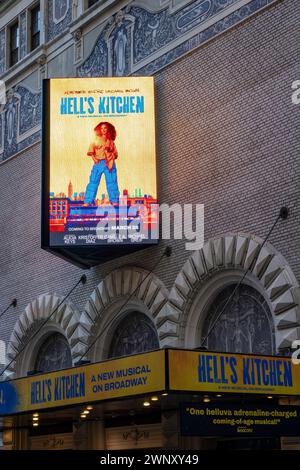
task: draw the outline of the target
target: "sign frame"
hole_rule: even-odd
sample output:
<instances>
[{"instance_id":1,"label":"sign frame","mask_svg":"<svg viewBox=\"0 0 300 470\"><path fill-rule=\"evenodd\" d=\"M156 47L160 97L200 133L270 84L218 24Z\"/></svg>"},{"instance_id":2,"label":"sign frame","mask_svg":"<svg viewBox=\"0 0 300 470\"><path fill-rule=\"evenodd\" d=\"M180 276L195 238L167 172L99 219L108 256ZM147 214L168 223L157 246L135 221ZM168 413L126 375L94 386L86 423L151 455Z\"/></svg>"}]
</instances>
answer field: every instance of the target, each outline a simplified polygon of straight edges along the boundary
<instances>
[{"instance_id":1,"label":"sign frame","mask_svg":"<svg viewBox=\"0 0 300 470\"><path fill-rule=\"evenodd\" d=\"M205 388L200 389L196 387L192 388L185 387L174 387L172 384L172 361L171 357L172 353L181 352L195 354L203 354L203 351L177 348L169 348L159 349L135 355L116 358L52 372L14 379L6 381L0 382L0 416L19 414L25 414L32 411L40 410L59 409L72 406L81 405L93 402L98 403L108 401L120 400L155 393L166 393L174 395L180 393L180 395L195 394L215 394L217 390L210 386ZM88 395L85 400L75 401L64 403L57 402L54 406L39 406L28 409L20 410L12 410L8 413L1 412L1 401L3 401L2 387L13 387L21 381L26 382L26 387L24 386L22 390L26 390L25 394L29 395L31 383L43 380L43 377L56 376L60 376L69 373L74 375L79 371L87 373L90 368L94 369L98 367L106 367L106 365L121 361L128 364L128 368L134 366L134 361L141 356L156 354L161 354L160 363L163 367L163 372L161 376L162 385L152 390L141 390L140 393L128 393L128 394L91 399ZM268 394L264 391L257 391L250 393L246 391L219 391L216 393L221 393L230 400L230 396L257 397L265 398ZM258 357L263 359L268 358L275 360L292 360L285 356L246 355L238 353L232 353L234 357L245 356L249 358ZM292 389L289 394L282 391L273 391L272 395L279 397L296 397L300 395L299 391ZM205 354L227 355L231 353L225 353L205 351ZM300 376L297 384L300 388ZM182 365L179 369L183 370ZM296 367L300 368L300 364Z\"/></svg>"},{"instance_id":2,"label":"sign frame","mask_svg":"<svg viewBox=\"0 0 300 470\"><path fill-rule=\"evenodd\" d=\"M49 234L50 230L49 217L50 168L50 86L51 80L57 79L53 77L44 79L42 85L42 133L41 168L41 248L81 268L86 269L100 264L104 262L142 250L153 246L157 246L159 242L159 237L151 239L145 243L138 242L129 244L116 243L100 245L79 245L75 246L69 245L51 245ZM137 78L152 78L154 90L154 127L156 180L157 182L157 164L158 160L157 143L157 126L156 109L157 111L154 77L134 77ZM112 77L99 77L99 80L107 78L114 78ZM76 80L79 77L69 77L67 78ZM158 189L158 184L156 183L156 192Z\"/></svg>"},{"instance_id":3,"label":"sign frame","mask_svg":"<svg viewBox=\"0 0 300 470\"><path fill-rule=\"evenodd\" d=\"M80 406L92 403L103 403L109 401L117 401L134 397L141 397L148 394L163 393L166 389L166 378L167 374L166 361L166 352L163 348L129 356L120 357L51 372L34 375L0 382L0 416L19 415L39 411L59 410L68 407ZM109 384L128 379L116 373L114 376L108 375L111 370L116 370L124 364L124 368L137 368L139 363L148 359L148 363L153 364L153 370L147 370L127 375L133 381L141 377L150 377L149 383L159 382L159 386L149 386L145 383L132 384L134 392L114 394L109 387L105 387L105 383ZM84 375L83 381L76 377L77 385L71 389L79 392L76 397L62 398L63 390L67 390L66 381L69 376L69 385L73 377ZM163 373L160 377L155 371L154 367L157 362L163 362ZM31 402L30 406L23 409L17 409L28 402L30 397ZM52 382L50 386L51 392L51 400L47 400L49 392L49 380ZM91 390L87 387L94 387L93 383L97 386L97 390ZM79 393L83 388L87 392L83 395ZM96 376L94 381L92 380L88 383L92 375ZM98 374L106 374L100 380ZM99 380L104 389L99 389ZM136 389L141 385L141 390ZM100 397L103 392L104 397Z\"/></svg>"},{"instance_id":4,"label":"sign frame","mask_svg":"<svg viewBox=\"0 0 300 470\"><path fill-rule=\"evenodd\" d=\"M216 351L209 351L193 349L175 348L168 348L168 362L167 366L168 374L168 386L170 392L191 393L214 393L231 394L235 395L239 394L252 396L255 395L259 396L260 395L266 396L270 395L283 396L293 396L295 397L300 395L300 363L296 365L292 363L292 357L272 355L268 356L259 354L254 354L232 353ZM262 360L269 359L275 361L291 361L293 371L295 366L299 368L298 376L294 373L293 378L297 380L296 386L298 390L287 390L289 389L279 390L273 389L268 391L257 388L255 390L250 387L248 389L244 388L235 389L234 386L232 389L226 388L219 388L218 384L189 387L185 385L183 387L177 386L172 384L172 353L187 353L192 355L221 356L230 356L236 358L241 358L245 357L251 359L259 358ZM187 372L187 361L184 361L185 367L184 369L178 368ZM186 385L187 381L183 380ZM256 383L252 386L255 387Z\"/></svg>"}]
</instances>

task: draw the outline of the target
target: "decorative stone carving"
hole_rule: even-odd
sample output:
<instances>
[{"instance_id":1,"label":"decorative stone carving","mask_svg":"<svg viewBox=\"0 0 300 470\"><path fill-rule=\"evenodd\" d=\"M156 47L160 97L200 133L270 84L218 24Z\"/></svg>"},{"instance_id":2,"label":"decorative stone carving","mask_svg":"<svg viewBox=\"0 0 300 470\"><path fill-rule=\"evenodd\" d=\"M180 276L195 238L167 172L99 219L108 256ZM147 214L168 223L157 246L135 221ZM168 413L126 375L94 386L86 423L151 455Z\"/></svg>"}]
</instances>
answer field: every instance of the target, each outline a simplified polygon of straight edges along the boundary
<instances>
[{"instance_id":1,"label":"decorative stone carving","mask_svg":"<svg viewBox=\"0 0 300 470\"><path fill-rule=\"evenodd\" d=\"M30 339L35 331L41 326L41 322L44 321L55 311L51 319L51 324L56 324L61 332L65 335L70 346L73 361L76 355L75 350L78 354L78 341L71 338L78 324L80 315L71 303L64 303L58 307L62 299L56 295L46 294L40 296L29 304L27 306L25 310L16 323L9 342L7 346L7 363L11 364L5 373L5 378L14 378L17 371L15 359L19 352ZM34 348L34 344L31 344L32 348Z\"/></svg>"},{"instance_id":2,"label":"decorative stone carving","mask_svg":"<svg viewBox=\"0 0 300 470\"><path fill-rule=\"evenodd\" d=\"M141 75L151 75L158 71L192 50L200 46L219 34L251 15L274 2L274 0L253 0L245 6L239 6L237 2L237 9L232 11L228 17L226 13L228 5L223 1L223 11L219 8L222 7L222 0L217 3L217 0L214 5L214 9L210 10L209 14L204 22L200 15L196 21L197 25L191 22L182 28L181 16L178 16L178 21L176 29L181 32L182 36L186 33L195 29L195 34L191 37L182 41L179 45L172 47L172 39L167 51L157 57L153 58L149 57L146 65L138 67L138 60L146 60L145 51L143 51L143 46L140 41L138 50L134 50L135 63L134 70L134 74ZM156 41L156 34L158 33L153 32L152 47L154 52ZM156 24L152 27L156 30L159 28ZM218 8L218 13L214 14L215 9ZM206 22L210 24L206 28L205 24ZM171 33L169 33L169 40L171 37ZM157 54L160 47L156 49ZM190 7L186 6L186 11ZM177 15L172 15L173 19ZM213 24L210 23L215 20Z\"/></svg>"},{"instance_id":3,"label":"decorative stone carving","mask_svg":"<svg viewBox=\"0 0 300 470\"><path fill-rule=\"evenodd\" d=\"M170 319L185 326L190 309L190 305L195 296L200 294L207 281L213 278L216 273L230 269L236 269L242 273L251 265L251 274L261 286L261 290L265 292L265 297L271 307L272 318L275 326L276 350L280 350L291 346L292 341L300 338L300 328L299 285L287 262L281 254L277 252L271 244L267 243L262 247L263 240L258 237L242 234L231 234L215 239L210 239L201 250L195 252L186 262L177 277L170 293L168 302L159 313L157 318L162 324ZM173 334L169 338L165 335L164 344L169 344L172 340ZM177 329L176 335L179 341L179 330Z\"/></svg>"},{"instance_id":4,"label":"decorative stone carving","mask_svg":"<svg viewBox=\"0 0 300 470\"><path fill-rule=\"evenodd\" d=\"M82 31L80 28L78 29L77 30L73 32L73 37L75 41L77 41L81 40L82 36Z\"/></svg>"},{"instance_id":5,"label":"decorative stone carving","mask_svg":"<svg viewBox=\"0 0 300 470\"><path fill-rule=\"evenodd\" d=\"M117 13L114 17L110 17L104 26L89 56L82 63L83 53L83 38L79 38L81 33L76 31L74 39L74 62L79 64L77 71L79 77L107 76L114 75L122 76L131 75L150 75L192 50L256 12L274 2L276 0L253 0L242 7L239 0L199 0L191 2L164 1L159 4L157 0L154 7L147 8L147 2L142 2L140 6L129 4ZM64 32L72 21L72 0L48 0L47 36L46 41L51 41ZM40 131L34 126L20 143L7 144L4 136L0 145L0 159L4 160L40 139ZM5 70L5 32L3 28L0 32L0 76ZM39 90L43 80L47 75L47 63L39 64ZM77 2L73 6L78 9ZM21 118L17 113L16 118Z\"/></svg>"},{"instance_id":6,"label":"decorative stone carving","mask_svg":"<svg viewBox=\"0 0 300 470\"><path fill-rule=\"evenodd\" d=\"M60 22L64 19L67 14L69 6L69 0L53 0L53 20L55 23L59 23Z\"/></svg>"},{"instance_id":7,"label":"decorative stone carving","mask_svg":"<svg viewBox=\"0 0 300 470\"><path fill-rule=\"evenodd\" d=\"M70 0L48 0L48 20L47 37L47 41L51 41L57 36L65 31L72 20L72 9L70 5Z\"/></svg>"},{"instance_id":8,"label":"decorative stone carving","mask_svg":"<svg viewBox=\"0 0 300 470\"><path fill-rule=\"evenodd\" d=\"M41 67L45 65L47 61L47 56L44 54L42 55L38 58L36 62L37 62L37 64Z\"/></svg>"},{"instance_id":9,"label":"decorative stone carving","mask_svg":"<svg viewBox=\"0 0 300 470\"><path fill-rule=\"evenodd\" d=\"M82 349L87 348L94 337L93 332L102 319L105 313L112 303L119 299L126 299L135 292L133 298L142 303L153 318L153 322L156 327L159 335L159 326L156 318L158 313L167 300L168 292L161 281L153 274L148 275L148 272L140 268L128 267L124 267L110 273L95 289L87 303L85 309L80 318L80 322L71 340L81 341ZM153 343L153 336L150 343Z\"/></svg>"},{"instance_id":10,"label":"decorative stone carving","mask_svg":"<svg viewBox=\"0 0 300 470\"><path fill-rule=\"evenodd\" d=\"M161 10L156 12L139 6L129 4L125 9L119 11L114 18L110 18L101 32L89 57L79 66L78 71L79 76L104 76L110 68L110 63L113 62L113 70L119 70L119 74L124 74L136 73L140 75L151 75L177 58L195 48L244 18L274 1L275 0L252 0L245 6L241 6L239 0L197 0L175 9L164 3ZM194 35L186 40L182 39L182 43L172 48L172 43L195 30ZM125 71L124 61L126 48L127 55L128 71ZM116 68L116 54L120 57L122 65ZM108 56L106 53L107 47L113 43ZM168 51L160 55L159 51L167 47ZM125 24L129 18L132 25ZM227 20L230 10L230 21ZM128 31L130 25L132 30Z\"/></svg>"},{"instance_id":11,"label":"decorative stone carving","mask_svg":"<svg viewBox=\"0 0 300 470\"><path fill-rule=\"evenodd\" d=\"M105 35L110 26L109 22L104 29L100 36L97 40L95 45L91 53L85 61L81 64L77 70L78 77L106 76L108 75L108 48Z\"/></svg>"},{"instance_id":12,"label":"decorative stone carving","mask_svg":"<svg viewBox=\"0 0 300 470\"><path fill-rule=\"evenodd\" d=\"M75 20L79 15L79 3L78 5L79 0L73 0L72 3L72 19Z\"/></svg>"},{"instance_id":13,"label":"decorative stone carving","mask_svg":"<svg viewBox=\"0 0 300 470\"><path fill-rule=\"evenodd\" d=\"M126 67L126 56L127 42L128 42L126 33L124 29L119 29L118 33L117 33L114 45L114 62L113 67L116 76L123 76L125 75Z\"/></svg>"},{"instance_id":14,"label":"decorative stone carving","mask_svg":"<svg viewBox=\"0 0 300 470\"><path fill-rule=\"evenodd\" d=\"M6 140L9 147L13 146L12 145L14 140L16 140L16 120L17 110L16 101L14 98L14 94L12 90L10 89L7 94L6 115Z\"/></svg>"},{"instance_id":15,"label":"decorative stone carving","mask_svg":"<svg viewBox=\"0 0 300 470\"><path fill-rule=\"evenodd\" d=\"M73 32L74 44L74 63L77 63L82 60L83 46L83 38L82 31L80 28Z\"/></svg>"},{"instance_id":16,"label":"decorative stone carving","mask_svg":"<svg viewBox=\"0 0 300 470\"><path fill-rule=\"evenodd\" d=\"M2 151L2 159L8 158L37 140L39 134L41 118L41 93L36 93L23 85L17 85L14 89L10 89L7 94L7 101L0 115L0 156Z\"/></svg>"},{"instance_id":17,"label":"decorative stone carving","mask_svg":"<svg viewBox=\"0 0 300 470\"><path fill-rule=\"evenodd\" d=\"M123 10L121 10L117 12L114 18L115 24L116 26L120 26L124 19L125 15Z\"/></svg>"},{"instance_id":18,"label":"decorative stone carving","mask_svg":"<svg viewBox=\"0 0 300 470\"><path fill-rule=\"evenodd\" d=\"M38 79L39 85L39 89L43 88L42 87L42 82L45 77L46 79L47 73L47 56L44 54L37 59L37 63L39 66L39 75Z\"/></svg>"},{"instance_id":19,"label":"decorative stone carving","mask_svg":"<svg viewBox=\"0 0 300 470\"><path fill-rule=\"evenodd\" d=\"M19 118L18 134L19 142L22 138L22 136L33 128L39 126L41 119L41 95L38 93L33 93L29 89L22 86L17 86L15 89L15 93L19 98L20 101Z\"/></svg>"}]
</instances>

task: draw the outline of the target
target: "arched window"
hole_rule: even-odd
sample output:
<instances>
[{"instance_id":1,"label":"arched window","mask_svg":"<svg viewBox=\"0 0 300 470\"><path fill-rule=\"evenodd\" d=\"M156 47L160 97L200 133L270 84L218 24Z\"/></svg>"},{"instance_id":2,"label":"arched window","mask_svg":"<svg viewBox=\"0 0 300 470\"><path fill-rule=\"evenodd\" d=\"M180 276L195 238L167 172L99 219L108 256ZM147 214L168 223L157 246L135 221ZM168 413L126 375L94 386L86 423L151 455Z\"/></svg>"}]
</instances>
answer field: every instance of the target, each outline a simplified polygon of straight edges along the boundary
<instances>
[{"instance_id":1,"label":"arched window","mask_svg":"<svg viewBox=\"0 0 300 470\"><path fill-rule=\"evenodd\" d=\"M203 330L203 338L207 333L218 317L218 321L208 338L206 347L210 350L229 352L263 354L275 354L275 340L273 319L267 303L261 294L255 289L247 285L243 285L239 286L232 299L227 305L223 313L221 313L237 284L233 284L228 286L219 292L206 311L206 318Z\"/></svg>"},{"instance_id":2,"label":"arched window","mask_svg":"<svg viewBox=\"0 0 300 470\"><path fill-rule=\"evenodd\" d=\"M144 314L137 311L126 316L118 325L114 333L110 346L109 353L109 357L117 357L140 353L152 350L159 348L159 343L155 327L150 319Z\"/></svg>"},{"instance_id":3,"label":"arched window","mask_svg":"<svg viewBox=\"0 0 300 470\"><path fill-rule=\"evenodd\" d=\"M36 358L35 365L34 369L44 372L48 372L62 369L72 367L72 361L70 349L69 345L66 339L62 334L58 333L54 333L47 337L47 338L41 346L38 351Z\"/></svg>"}]
</instances>

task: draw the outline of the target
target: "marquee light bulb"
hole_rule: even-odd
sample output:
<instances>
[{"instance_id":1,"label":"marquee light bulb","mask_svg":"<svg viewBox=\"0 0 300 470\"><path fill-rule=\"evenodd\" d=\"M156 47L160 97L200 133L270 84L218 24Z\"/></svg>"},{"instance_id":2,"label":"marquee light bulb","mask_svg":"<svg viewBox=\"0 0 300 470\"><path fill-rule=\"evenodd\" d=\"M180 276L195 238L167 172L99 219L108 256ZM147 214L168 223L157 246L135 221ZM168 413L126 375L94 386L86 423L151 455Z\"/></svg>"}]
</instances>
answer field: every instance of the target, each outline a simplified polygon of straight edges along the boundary
<instances>
[{"instance_id":1,"label":"marquee light bulb","mask_svg":"<svg viewBox=\"0 0 300 470\"><path fill-rule=\"evenodd\" d=\"M159 400L158 396L152 396L151 399L151 401L158 401Z\"/></svg>"}]
</instances>

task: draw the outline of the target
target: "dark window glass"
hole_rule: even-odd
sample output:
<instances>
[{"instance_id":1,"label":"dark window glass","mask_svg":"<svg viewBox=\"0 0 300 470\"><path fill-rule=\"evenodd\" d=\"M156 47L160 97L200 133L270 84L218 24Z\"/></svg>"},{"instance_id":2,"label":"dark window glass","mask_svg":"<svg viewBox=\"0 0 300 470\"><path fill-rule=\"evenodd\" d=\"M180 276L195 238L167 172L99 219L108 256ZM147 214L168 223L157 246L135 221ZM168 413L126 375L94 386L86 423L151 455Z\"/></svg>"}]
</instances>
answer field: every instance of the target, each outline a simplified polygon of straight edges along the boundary
<instances>
[{"instance_id":1,"label":"dark window glass","mask_svg":"<svg viewBox=\"0 0 300 470\"><path fill-rule=\"evenodd\" d=\"M100 0L88 0L88 8L89 8L98 2Z\"/></svg>"},{"instance_id":2,"label":"dark window glass","mask_svg":"<svg viewBox=\"0 0 300 470\"><path fill-rule=\"evenodd\" d=\"M212 301L207 310L204 325L203 337L210 331L206 346L209 350L227 352L259 354L271 355L275 353L275 339L273 319L268 305L266 301L259 292L250 286L232 284L221 290ZM235 291L234 295L232 296L233 291Z\"/></svg>"},{"instance_id":3,"label":"dark window glass","mask_svg":"<svg viewBox=\"0 0 300 470\"><path fill-rule=\"evenodd\" d=\"M144 314L137 311L126 316L118 325L114 333L112 342L110 346L109 357L116 357L127 356L157 349L159 348L159 343L155 327L150 319Z\"/></svg>"},{"instance_id":4,"label":"dark window glass","mask_svg":"<svg viewBox=\"0 0 300 470\"><path fill-rule=\"evenodd\" d=\"M33 50L37 48L40 44L40 7L38 4L31 12L31 50Z\"/></svg>"},{"instance_id":5,"label":"dark window glass","mask_svg":"<svg viewBox=\"0 0 300 470\"><path fill-rule=\"evenodd\" d=\"M10 64L11 66L17 63L19 58L19 26L18 22L17 22L10 27Z\"/></svg>"},{"instance_id":6,"label":"dark window glass","mask_svg":"<svg viewBox=\"0 0 300 470\"><path fill-rule=\"evenodd\" d=\"M44 372L48 372L72 367L72 361L70 349L69 345L66 339L61 333L55 333L50 335L41 346L38 352L37 357L34 368L37 370Z\"/></svg>"}]
</instances>

